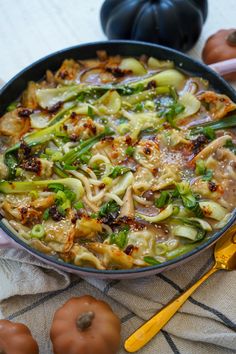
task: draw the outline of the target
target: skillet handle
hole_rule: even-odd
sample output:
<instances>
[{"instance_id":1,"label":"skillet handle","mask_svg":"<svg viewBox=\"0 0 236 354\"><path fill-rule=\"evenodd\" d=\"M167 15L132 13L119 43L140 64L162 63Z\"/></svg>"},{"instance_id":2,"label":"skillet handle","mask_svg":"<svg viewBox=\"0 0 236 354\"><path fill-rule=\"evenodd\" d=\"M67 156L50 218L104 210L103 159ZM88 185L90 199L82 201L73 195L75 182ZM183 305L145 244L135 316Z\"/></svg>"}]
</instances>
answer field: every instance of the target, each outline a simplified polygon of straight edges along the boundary
<instances>
[{"instance_id":1,"label":"skillet handle","mask_svg":"<svg viewBox=\"0 0 236 354\"><path fill-rule=\"evenodd\" d=\"M219 62L209 65L209 67L215 71L220 75L224 75L236 72L236 58L232 59L231 59Z\"/></svg>"},{"instance_id":2,"label":"skillet handle","mask_svg":"<svg viewBox=\"0 0 236 354\"><path fill-rule=\"evenodd\" d=\"M16 243L13 241L11 239L0 227L0 249L10 248L14 248L16 249L18 248Z\"/></svg>"}]
</instances>

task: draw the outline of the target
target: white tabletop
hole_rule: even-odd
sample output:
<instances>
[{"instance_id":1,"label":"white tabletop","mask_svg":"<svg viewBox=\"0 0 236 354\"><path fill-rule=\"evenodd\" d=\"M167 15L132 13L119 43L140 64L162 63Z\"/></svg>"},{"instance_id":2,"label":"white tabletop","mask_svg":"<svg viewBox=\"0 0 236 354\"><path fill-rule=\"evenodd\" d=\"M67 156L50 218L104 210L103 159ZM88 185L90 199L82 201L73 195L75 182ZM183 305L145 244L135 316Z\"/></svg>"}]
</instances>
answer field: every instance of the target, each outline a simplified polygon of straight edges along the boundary
<instances>
[{"instance_id":1,"label":"white tabletop","mask_svg":"<svg viewBox=\"0 0 236 354\"><path fill-rule=\"evenodd\" d=\"M0 0L0 42L1 46L0 63L0 78L7 81L19 71L26 66L45 55L63 48L85 42L103 40L106 38L101 29L99 17L99 11L103 0ZM204 42L207 37L218 29L236 27L235 21L236 15L236 0L209 0L209 15L201 36L197 44L189 54L199 59Z\"/></svg>"}]
</instances>

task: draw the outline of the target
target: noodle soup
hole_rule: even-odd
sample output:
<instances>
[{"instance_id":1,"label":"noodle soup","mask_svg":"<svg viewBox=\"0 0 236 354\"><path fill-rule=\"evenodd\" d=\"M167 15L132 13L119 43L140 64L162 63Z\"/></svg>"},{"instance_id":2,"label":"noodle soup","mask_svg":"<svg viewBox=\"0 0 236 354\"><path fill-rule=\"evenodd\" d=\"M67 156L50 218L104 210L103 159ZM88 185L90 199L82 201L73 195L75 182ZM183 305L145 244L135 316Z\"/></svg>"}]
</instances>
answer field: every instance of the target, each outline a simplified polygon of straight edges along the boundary
<instances>
[{"instance_id":1,"label":"noodle soup","mask_svg":"<svg viewBox=\"0 0 236 354\"><path fill-rule=\"evenodd\" d=\"M236 177L236 139L234 129L236 118L233 114L236 104L226 96L212 90L203 78L190 76L182 72L170 61L161 61L154 57L126 58L119 56L109 57L105 51L99 51L97 59L78 61L71 59L65 60L57 72L46 71L43 81L30 83L19 99L11 104L0 120L0 202L1 214L24 242L43 253L53 256L67 263L100 269L127 269L159 264L179 256L195 248L227 223L234 209L236 197L235 181Z\"/></svg>"}]
</instances>

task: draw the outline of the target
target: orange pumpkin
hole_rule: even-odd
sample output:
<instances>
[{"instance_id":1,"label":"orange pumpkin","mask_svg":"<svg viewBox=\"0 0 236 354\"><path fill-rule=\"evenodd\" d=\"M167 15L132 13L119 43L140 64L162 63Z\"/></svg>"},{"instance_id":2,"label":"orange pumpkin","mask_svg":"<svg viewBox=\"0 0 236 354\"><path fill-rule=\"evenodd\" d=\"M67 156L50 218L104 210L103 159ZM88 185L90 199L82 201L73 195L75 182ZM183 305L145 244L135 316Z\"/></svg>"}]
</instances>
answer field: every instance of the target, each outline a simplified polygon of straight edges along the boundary
<instances>
[{"instance_id":1,"label":"orange pumpkin","mask_svg":"<svg viewBox=\"0 0 236 354\"><path fill-rule=\"evenodd\" d=\"M114 314L110 306L106 303L87 295L85 296L72 298L68 301L60 308L55 313L51 329L50 335L53 346L54 354L116 354L119 348L121 327L119 318Z\"/></svg>"},{"instance_id":2,"label":"orange pumpkin","mask_svg":"<svg viewBox=\"0 0 236 354\"><path fill-rule=\"evenodd\" d=\"M205 44L202 54L202 59L206 64L210 64L229 59L236 58L236 29L222 29L217 32L208 38ZM225 79L232 81L236 79L236 72L230 74L224 75Z\"/></svg>"},{"instance_id":3,"label":"orange pumpkin","mask_svg":"<svg viewBox=\"0 0 236 354\"><path fill-rule=\"evenodd\" d=\"M14 323L7 320L0 320L0 354L39 354L39 350L38 346L36 342L32 336L30 331L28 327L23 324L19 323Z\"/></svg>"}]
</instances>

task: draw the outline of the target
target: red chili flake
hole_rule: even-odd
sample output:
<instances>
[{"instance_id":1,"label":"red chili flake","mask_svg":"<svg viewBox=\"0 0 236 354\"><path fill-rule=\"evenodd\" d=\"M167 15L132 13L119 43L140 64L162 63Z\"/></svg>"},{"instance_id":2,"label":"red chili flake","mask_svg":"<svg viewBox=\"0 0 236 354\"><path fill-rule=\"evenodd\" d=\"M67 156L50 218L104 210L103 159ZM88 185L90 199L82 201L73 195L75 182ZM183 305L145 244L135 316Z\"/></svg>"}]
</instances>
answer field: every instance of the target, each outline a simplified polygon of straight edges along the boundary
<instances>
[{"instance_id":1,"label":"red chili flake","mask_svg":"<svg viewBox=\"0 0 236 354\"><path fill-rule=\"evenodd\" d=\"M58 209L56 205L52 205L54 206L50 207L49 212L50 215L54 221L59 221L63 219L64 217L65 216L61 214Z\"/></svg>"},{"instance_id":2,"label":"red chili flake","mask_svg":"<svg viewBox=\"0 0 236 354\"><path fill-rule=\"evenodd\" d=\"M218 187L215 182L211 181L209 181L208 186L210 191L213 192L217 190L218 188Z\"/></svg>"},{"instance_id":3,"label":"red chili flake","mask_svg":"<svg viewBox=\"0 0 236 354\"><path fill-rule=\"evenodd\" d=\"M48 108L49 113L56 113L61 107L63 103L63 102L60 101L55 104L49 109Z\"/></svg>"},{"instance_id":4,"label":"red chili flake","mask_svg":"<svg viewBox=\"0 0 236 354\"><path fill-rule=\"evenodd\" d=\"M133 245L128 245L124 251L124 253L128 254L126 255L131 255L133 251L135 248L135 246Z\"/></svg>"},{"instance_id":5,"label":"red chili flake","mask_svg":"<svg viewBox=\"0 0 236 354\"><path fill-rule=\"evenodd\" d=\"M96 126L94 125L92 125L91 128L92 133L95 134L96 134L97 130Z\"/></svg>"},{"instance_id":6,"label":"red chili flake","mask_svg":"<svg viewBox=\"0 0 236 354\"><path fill-rule=\"evenodd\" d=\"M32 157L27 160L23 161L21 165L20 165L24 170L37 173L38 174L40 174L41 168L42 168L40 160L34 157Z\"/></svg>"},{"instance_id":7,"label":"red chili flake","mask_svg":"<svg viewBox=\"0 0 236 354\"><path fill-rule=\"evenodd\" d=\"M128 134L125 138L125 141L127 145L132 145L132 139Z\"/></svg>"},{"instance_id":8,"label":"red chili flake","mask_svg":"<svg viewBox=\"0 0 236 354\"><path fill-rule=\"evenodd\" d=\"M151 150L149 147L144 147L144 149L143 150L146 155L150 155L152 151Z\"/></svg>"},{"instance_id":9,"label":"red chili flake","mask_svg":"<svg viewBox=\"0 0 236 354\"><path fill-rule=\"evenodd\" d=\"M130 70L123 70L118 67L107 67L106 70L107 72L111 73L114 77L119 78L126 76L124 75L132 74L132 71Z\"/></svg>"},{"instance_id":10,"label":"red chili flake","mask_svg":"<svg viewBox=\"0 0 236 354\"><path fill-rule=\"evenodd\" d=\"M204 145L208 142L208 139L203 135L199 135L196 139L192 141L193 147L193 152L194 154L198 154L201 150Z\"/></svg>"},{"instance_id":11,"label":"red chili flake","mask_svg":"<svg viewBox=\"0 0 236 354\"><path fill-rule=\"evenodd\" d=\"M155 80L151 80L147 85L147 89L150 89L158 87L157 86L157 84Z\"/></svg>"},{"instance_id":12,"label":"red chili flake","mask_svg":"<svg viewBox=\"0 0 236 354\"><path fill-rule=\"evenodd\" d=\"M26 207L22 207L20 210L21 214L27 214L28 209Z\"/></svg>"},{"instance_id":13,"label":"red chili flake","mask_svg":"<svg viewBox=\"0 0 236 354\"><path fill-rule=\"evenodd\" d=\"M74 112L72 112L70 116L70 118L74 119L75 117L76 119L77 114Z\"/></svg>"},{"instance_id":14,"label":"red chili flake","mask_svg":"<svg viewBox=\"0 0 236 354\"><path fill-rule=\"evenodd\" d=\"M78 137L74 132L73 134L71 134L69 138L73 141L77 141Z\"/></svg>"},{"instance_id":15,"label":"red chili flake","mask_svg":"<svg viewBox=\"0 0 236 354\"><path fill-rule=\"evenodd\" d=\"M32 114L32 110L28 109L23 109L18 112L18 116L22 117L23 118L27 118L31 115L29 114Z\"/></svg>"},{"instance_id":16,"label":"red chili flake","mask_svg":"<svg viewBox=\"0 0 236 354\"><path fill-rule=\"evenodd\" d=\"M30 157L29 156L31 152L31 147L27 145L28 144L24 141L21 141L20 146L18 153L18 157L20 154L22 157L22 154L24 158Z\"/></svg>"},{"instance_id":17,"label":"red chili flake","mask_svg":"<svg viewBox=\"0 0 236 354\"><path fill-rule=\"evenodd\" d=\"M67 70L65 70L59 73L60 78L64 80L65 79L67 78L69 74Z\"/></svg>"},{"instance_id":18,"label":"red chili flake","mask_svg":"<svg viewBox=\"0 0 236 354\"><path fill-rule=\"evenodd\" d=\"M101 141L104 142L112 142L114 139L114 137L110 136L106 136L102 138Z\"/></svg>"}]
</instances>

